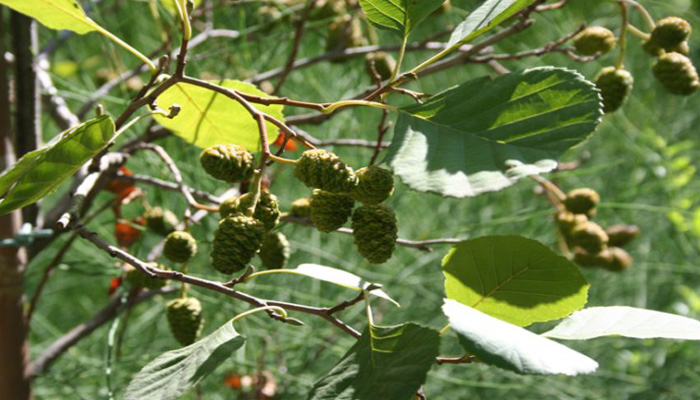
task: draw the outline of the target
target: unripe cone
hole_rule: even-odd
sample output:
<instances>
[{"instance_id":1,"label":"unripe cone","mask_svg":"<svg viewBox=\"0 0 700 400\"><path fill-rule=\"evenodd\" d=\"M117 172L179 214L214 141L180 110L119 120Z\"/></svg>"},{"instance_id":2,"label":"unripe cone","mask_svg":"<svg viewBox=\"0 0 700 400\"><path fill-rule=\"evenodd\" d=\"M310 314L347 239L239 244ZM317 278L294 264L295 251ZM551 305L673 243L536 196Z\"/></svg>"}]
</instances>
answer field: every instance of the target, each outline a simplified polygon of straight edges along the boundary
<instances>
[{"instance_id":1,"label":"unripe cone","mask_svg":"<svg viewBox=\"0 0 700 400\"><path fill-rule=\"evenodd\" d=\"M624 250L620 248L616 247L611 247L607 250L611 255L611 259L609 263L604 265L604 268L614 272L621 272L627 269L631 266L633 262L633 258Z\"/></svg>"},{"instance_id":2,"label":"unripe cone","mask_svg":"<svg viewBox=\"0 0 700 400\"><path fill-rule=\"evenodd\" d=\"M145 211L143 217L146 222L146 227L156 233L165 236L174 231L177 224L178 224L178 220L174 213L169 210L164 210L160 207L154 207Z\"/></svg>"},{"instance_id":3,"label":"unripe cone","mask_svg":"<svg viewBox=\"0 0 700 400\"><path fill-rule=\"evenodd\" d=\"M183 263L189 261L195 254L197 250L197 243L193 236L187 232L181 231L176 231L169 234L166 238L163 250L165 257L174 262L178 262Z\"/></svg>"},{"instance_id":4,"label":"unripe cone","mask_svg":"<svg viewBox=\"0 0 700 400\"><path fill-rule=\"evenodd\" d=\"M386 200L393 193L394 185L393 174L388 170L375 166L368 166L357 171L356 174L358 178L358 184L351 193L352 197L356 200L369 205L373 205L378 204Z\"/></svg>"},{"instance_id":5,"label":"unripe cone","mask_svg":"<svg viewBox=\"0 0 700 400\"><path fill-rule=\"evenodd\" d=\"M164 287L167 283L166 279L152 278L130 265L124 266L125 280L131 284L132 286L150 289L158 289ZM151 267L163 270L168 270L165 266L152 262L147 264Z\"/></svg>"},{"instance_id":6,"label":"unripe cone","mask_svg":"<svg viewBox=\"0 0 700 400\"><path fill-rule=\"evenodd\" d=\"M337 193L349 193L357 184L357 177L354 171L344 163L333 153L318 149L305 151L298 160L294 171L295 177L304 183L307 187L321 189L328 192Z\"/></svg>"},{"instance_id":7,"label":"unripe cone","mask_svg":"<svg viewBox=\"0 0 700 400\"><path fill-rule=\"evenodd\" d=\"M631 241L636 238L641 234L639 227L632 225L629 226L625 225L614 225L607 228L606 232L609 238L609 246L619 247L623 247Z\"/></svg>"},{"instance_id":8,"label":"unripe cone","mask_svg":"<svg viewBox=\"0 0 700 400\"><path fill-rule=\"evenodd\" d=\"M205 171L215 178L221 180L228 182L234 182L251 179L255 168L253 155L241 146L233 144L219 144L208 148L203 151L200 156L200 161Z\"/></svg>"},{"instance_id":9,"label":"unripe cone","mask_svg":"<svg viewBox=\"0 0 700 400\"><path fill-rule=\"evenodd\" d=\"M329 25L326 46L326 51L341 50L354 47L358 47L364 44L364 43L360 21L358 18L353 18L349 15L346 14L337 18ZM330 60L333 61L343 61L342 60Z\"/></svg>"},{"instance_id":10,"label":"unripe cone","mask_svg":"<svg viewBox=\"0 0 700 400\"><path fill-rule=\"evenodd\" d=\"M664 49L659 45L651 40L646 40L643 44L643 49L649 54L658 57L662 55L664 51L669 52L676 52L686 56L690 55L690 48L688 42L684 41L674 46L667 49Z\"/></svg>"},{"instance_id":11,"label":"unripe cone","mask_svg":"<svg viewBox=\"0 0 700 400\"><path fill-rule=\"evenodd\" d=\"M692 94L700 88L700 79L696 70L690 59L679 53L672 52L661 55L652 69L654 75L665 88L671 93L686 96Z\"/></svg>"},{"instance_id":12,"label":"unripe cone","mask_svg":"<svg viewBox=\"0 0 700 400\"><path fill-rule=\"evenodd\" d=\"M577 226L572 232L570 241L574 246L578 246L592 254L598 253L606 249L609 239L605 231L596 223L590 221L582 225Z\"/></svg>"},{"instance_id":13,"label":"unripe cone","mask_svg":"<svg viewBox=\"0 0 700 400\"><path fill-rule=\"evenodd\" d=\"M613 257L611 253L607 250L594 254L589 253L581 248L577 248L573 250L574 258L574 262L580 266L585 267L604 267L608 265L613 261Z\"/></svg>"},{"instance_id":14,"label":"unripe cone","mask_svg":"<svg viewBox=\"0 0 700 400\"><path fill-rule=\"evenodd\" d=\"M262 261L263 267L270 269L281 269L285 267L290 255L290 248L289 243L285 235L280 232L269 232L266 235L260 251L258 255Z\"/></svg>"},{"instance_id":15,"label":"unripe cone","mask_svg":"<svg viewBox=\"0 0 700 400\"><path fill-rule=\"evenodd\" d=\"M322 232L331 232L336 230L343 226L351 215L354 205L354 201L350 196L343 194L332 193L317 189L315 189L310 200L310 215L312 222L317 229Z\"/></svg>"},{"instance_id":16,"label":"unripe cone","mask_svg":"<svg viewBox=\"0 0 700 400\"><path fill-rule=\"evenodd\" d=\"M175 299L167 303L167 319L172 333L178 342L184 346L194 343L201 330L203 324L201 303L195 298L190 297Z\"/></svg>"},{"instance_id":17,"label":"unripe cone","mask_svg":"<svg viewBox=\"0 0 700 400\"><path fill-rule=\"evenodd\" d=\"M564 204L567 210L575 214L583 214L590 218L594 216L596 212L596 207L600 202L600 197L597 192L589 188L578 188L570 191L567 195Z\"/></svg>"},{"instance_id":18,"label":"unripe cone","mask_svg":"<svg viewBox=\"0 0 700 400\"><path fill-rule=\"evenodd\" d=\"M587 216L583 214L575 214L567 211L563 211L556 214L555 220L559 229L566 238L569 238L574 229L578 226L586 223L588 220Z\"/></svg>"},{"instance_id":19,"label":"unripe cone","mask_svg":"<svg viewBox=\"0 0 700 400\"><path fill-rule=\"evenodd\" d=\"M355 244L360 254L369 262L373 264L380 264L385 262L390 259L394 251L396 244L398 230L396 217L394 211L390 208L384 205L366 206L357 207L352 216L352 225Z\"/></svg>"},{"instance_id":20,"label":"unripe cone","mask_svg":"<svg viewBox=\"0 0 700 400\"><path fill-rule=\"evenodd\" d=\"M280 214L279 207L279 203L276 196L272 194L267 190L262 190L257 203L253 217L263 222L267 230L273 230L279 221ZM253 193L247 193L241 196L235 196L228 199L223 202L220 207L220 216L224 218L238 213L245 214L246 210L251 207Z\"/></svg>"},{"instance_id":21,"label":"unripe cone","mask_svg":"<svg viewBox=\"0 0 700 400\"><path fill-rule=\"evenodd\" d=\"M309 217L311 212L310 205L310 198L306 197L297 199L292 203L290 212L289 214L294 217L304 218Z\"/></svg>"},{"instance_id":22,"label":"unripe cone","mask_svg":"<svg viewBox=\"0 0 700 400\"><path fill-rule=\"evenodd\" d=\"M689 39L692 29L691 25L684 19L676 17L668 17L659 21L653 31L652 30L650 41L656 44L665 50L669 51Z\"/></svg>"},{"instance_id":23,"label":"unripe cone","mask_svg":"<svg viewBox=\"0 0 700 400\"><path fill-rule=\"evenodd\" d=\"M370 53L366 56L367 66L367 70L371 77L373 71L371 67L374 63L374 68L379 75L382 80L388 80L396 67L396 62L394 58L388 53L384 52L376 52L374 53Z\"/></svg>"},{"instance_id":24,"label":"unripe cone","mask_svg":"<svg viewBox=\"0 0 700 400\"><path fill-rule=\"evenodd\" d=\"M578 53L589 56L594 55L597 53L605 54L611 51L616 46L617 38L613 32L606 28L598 26L593 26L585 29L576 35L573 40L574 47Z\"/></svg>"},{"instance_id":25,"label":"unripe cone","mask_svg":"<svg viewBox=\"0 0 700 400\"><path fill-rule=\"evenodd\" d=\"M230 274L238 271L243 270L260 248L263 242L265 235L265 227L262 222L254 218L245 216L241 214L227 217L221 220L216 232L211 254L213 267L218 271L225 274Z\"/></svg>"},{"instance_id":26,"label":"unripe cone","mask_svg":"<svg viewBox=\"0 0 700 400\"><path fill-rule=\"evenodd\" d=\"M603 112L608 113L616 111L622 106L631 92L633 87L634 80L631 74L627 71L623 69L617 69L614 67L604 67L596 78L596 85L600 91L603 102Z\"/></svg>"}]
</instances>

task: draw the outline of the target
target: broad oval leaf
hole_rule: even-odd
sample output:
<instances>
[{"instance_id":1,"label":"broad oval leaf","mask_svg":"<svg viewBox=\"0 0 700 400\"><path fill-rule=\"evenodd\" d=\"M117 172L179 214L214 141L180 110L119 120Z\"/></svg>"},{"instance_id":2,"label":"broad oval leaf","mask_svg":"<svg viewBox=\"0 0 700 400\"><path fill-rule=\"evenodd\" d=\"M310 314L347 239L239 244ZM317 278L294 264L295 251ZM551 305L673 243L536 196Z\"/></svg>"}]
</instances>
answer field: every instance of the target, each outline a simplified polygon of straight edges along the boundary
<instances>
[{"instance_id":1,"label":"broad oval leaf","mask_svg":"<svg viewBox=\"0 0 700 400\"><path fill-rule=\"evenodd\" d=\"M455 48L483 34L534 3L536 0L487 0L475 10L461 23L456 27L452 34L448 43L448 48Z\"/></svg>"},{"instance_id":2,"label":"broad oval leaf","mask_svg":"<svg viewBox=\"0 0 700 400\"><path fill-rule=\"evenodd\" d=\"M368 20L381 28L385 28L394 31L403 36L407 36L414 28L434 11L441 6L444 0L360 0L360 5Z\"/></svg>"},{"instance_id":3,"label":"broad oval leaf","mask_svg":"<svg viewBox=\"0 0 700 400\"><path fill-rule=\"evenodd\" d=\"M445 289L447 297L513 324L521 326L563 318L580 309L586 304L589 286L578 267L537 241L517 236L489 236L466 241L454 246L444 258L442 264L445 277Z\"/></svg>"},{"instance_id":4,"label":"broad oval leaf","mask_svg":"<svg viewBox=\"0 0 700 400\"><path fill-rule=\"evenodd\" d=\"M553 329L541 335L559 339L576 340L584 340L611 335L643 339L654 338L664 338L686 340L700 340L700 321L681 316L650 310L621 306L612 307L594 307L581 310L576 312L564 320Z\"/></svg>"},{"instance_id":5,"label":"broad oval leaf","mask_svg":"<svg viewBox=\"0 0 700 400\"><path fill-rule=\"evenodd\" d=\"M443 308L443 312L449 319L450 326L457 334L462 347L481 361L501 368L522 374L530 374L543 375L562 374L571 376L595 372L598 366L596 361L561 344L545 338L520 327L508 323L490 316L456 301L446 299Z\"/></svg>"},{"instance_id":6,"label":"broad oval leaf","mask_svg":"<svg viewBox=\"0 0 700 400\"><path fill-rule=\"evenodd\" d=\"M97 30L97 24L88 17L86 15L77 0L0 0L0 4L6 5L16 11L35 19L48 28L59 30L66 29L79 34L83 34Z\"/></svg>"},{"instance_id":7,"label":"broad oval leaf","mask_svg":"<svg viewBox=\"0 0 700 400\"><path fill-rule=\"evenodd\" d=\"M315 279L331 283L357 291L363 290L374 284L364 280L360 277L349 272L334 268L315 264L302 264L294 269L270 270L279 273L287 273L301 275ZM369 293L386 300L399 307L399 303L394 300L382 289L372 289Z\"/></svg>"},{"instance_id":8,"label":"broad oval leaf","mask_svg":"<svg viewBox=\"0 0 700 400\"><path fill-rule=\"evenodd\" d=\"M143 368L131 381L126 391L124 400L175 400L188 391L212 372L225 361L230 358L231 354L245 343L245 337L240 335L229 321L213 333L198 341L186 347L164 353Z\"/></svg>"},{"instance_id":9,"label":"broad oval leaf","mask_svg":"<svg viewBox=\"0 0 700 400\"><path fill-rule=\"evenodd\" d=\"M260 137L257 123L244 107L237 102L221 94L208 89L183 83L178 83L168 89L158 97L157 104L162 109L167 110L175 103L182 108L177 116L171 119L158 115L154 117L159 124L168 129L178 136L200 148L205 148L216 144L231 143L241 145L253 152L260 150ZM222 80L214 83L224 87L260 97L270 97L251 84L233 80ZM283 121L283 105L277 105L267 106L254 104L255 108ZM267 122L268 137L275 138L279 131L277 127Z\"/></svg>"},{"instance_id":10,"label":"broad oval leaf","mask_svg":"<svg viewBox=\"0 0 700 400\"><path fill-rule=\"evenodd\" d=\"M402 108L386 160L405 184L415 190L455 197L475 196L481 193L500 190L527 176L550 171L557 166L556 159L569 148L586 140L599 124L602 114L599 94L593 85L576 72L559 68L545 67L507 74L493 79L481 78L470 81L434 96L424 104Z\"/></svg>"},{"instance_id":11,"label":"broad oval leaf","mask_svg":"<svg viewBox=\"0 0 700 400\"><path fill-rule=\"evenodd\" d=\"M307 399L312 400L412 400L416 392L425 381L427 374L439 353L440 336L438 331L410 323L389 327L369 326L358 341L332 369L329 373L315 384Z\"/></svg>"},{"instance_id":12,"label":"broad oval leaf","mask_svg":"<svg viewBox=\"0 0 700 400\"><path fill-rule=\"evenodd\" d=\"M0 196L5 195L0 204L0 216L16 209L32 204L53 191L65 180L79 170L81 166L90 160L107 146L115 135L115 124L109 116L101 116L63 132L42 148L26 154L13 166L0 175Z\"/></svg>"}]
</instances>

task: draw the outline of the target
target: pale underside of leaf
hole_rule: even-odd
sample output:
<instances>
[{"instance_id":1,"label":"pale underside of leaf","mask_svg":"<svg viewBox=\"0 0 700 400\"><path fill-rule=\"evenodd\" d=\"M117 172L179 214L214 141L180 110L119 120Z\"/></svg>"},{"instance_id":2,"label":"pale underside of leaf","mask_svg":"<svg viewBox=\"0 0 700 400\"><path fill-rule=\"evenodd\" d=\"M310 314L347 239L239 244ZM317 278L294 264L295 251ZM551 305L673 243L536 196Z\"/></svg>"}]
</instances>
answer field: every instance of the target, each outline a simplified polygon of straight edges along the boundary
<instances>
[{"instance_id":1,"label":"pale underside of leaf","mask_svg":"<svg viewBox=\"0 0 700 400\"><path fill-rule=\"evenodd\" d=\"M589 286L578 267L537 241L517 236L489 236L463 242L453 247L443 261L443 270L446 278L445 289L447 297L470 306L495 317L516 325L525 326L535 322L541 322L564 318L585 305Z\"/></svg>"},{"instance_id":2,"label":"pale underside of leaf","mask_svg":"<svg viewBox=\"0 0 700 400\"><path fill-rule=\"evenodd\" d=\"M586 140L599 124L601 115L599 95L593 85L575 72L557 68L545 67L513 73L493 79L481 78L473 80L434 96L424 104L404 108L398 118L394 139L387 155L387 161L405 184L417 191L438 193L444 196L465 197L506 188L524 177L550 171L557 166L557 158L566 150Z\"/></svg>"},{"instance_id":3,"label":"pale underside of leaf","mask_svg":"<svg viewBox=\"0 0 700 400\"><path fill-rule=\"evenodd\" d=\"M79 34L84 34L96 30L96 23L87 17L79 4L76 0L0 0L0 4L5 5L19 12L35 19L48 28L60 30L64 29L72 31Z\"/></svg>"},{"instance_id":4,"label":"pale underside of leaf","mask_svg":"<svg viewBox=\"0 0 700 400\"><path fill-rule=\"evenodd\" d=\"M485 33L533 3L536 0L486 0L478 8L468 15L466 19L455 28L448 42L448 47L453 48L470 41Z\"/></svg>"},{"instance_id":5,"label":"pale underside of leaf","mask_svg":"<svg viewBox=\"0 0 700 400\"><path fill-rule=\"evenodd\" d=\"M650 310L620 306L612 307L593 307L578 311L562 321L557 327L541 335L553 338L571 340L584 340L606 336L620 336L643 339L658 338L663 338L685 340L700 340L700 321L681 316Z\"/></svg>"},{"instance_id":6,"label":"pale underside of leaf","mask_svg":"<svg viewBox=\"0 0 700 400\"><path fill-rule=\"evenodd\" d=\"M449 319L450 326L457 334L463 347L482 362L522 374L532 374L543 375L560 374L572 376L580 374L593 373L599 365L594 360L563 345L493 317L453 300L446 299L442 310Z\"/></svg>"}]
</instances>

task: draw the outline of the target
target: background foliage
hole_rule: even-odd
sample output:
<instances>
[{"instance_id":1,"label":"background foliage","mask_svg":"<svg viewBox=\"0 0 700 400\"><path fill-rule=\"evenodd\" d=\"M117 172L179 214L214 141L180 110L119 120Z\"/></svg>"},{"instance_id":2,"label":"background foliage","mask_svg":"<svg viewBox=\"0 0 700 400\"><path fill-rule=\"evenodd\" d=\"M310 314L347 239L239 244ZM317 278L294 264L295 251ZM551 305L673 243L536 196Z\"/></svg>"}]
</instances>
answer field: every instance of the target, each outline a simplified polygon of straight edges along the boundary
<instances>
[{"instance_id":1,"label":"background foliage","mask_svg":"<svg viewBox=\"0 0 700 400\"><path fill-rule=\"evenodd\" d=\"M631 38L627 67L636 78L634 93L622 111L607 117L592 140L568 153L566 158L574 161L590 151L590 161L575 171L556 174L556 180L566 189L587 185L597 190L603 199L597 219L604 225L634 221L644 233L629 250L635 258L634 268L619 275L597 269L583 271L591 285L588 305L624 305L677 313L700 319L700 277L697 264L700 246L700 198L693 160L700 159L696 140L700 97L681 98L668 95L651 76L651 58L644 56L636 38ZM433 367L425 391L429 398L568 399L694 399L700 378L700 355L693 342L615 340L607 338L569 345L597 360L602 367L593 375L576 377L526 377L479 365ZM470 238L488 234L519 234L555 246L555 231L546 198L532 194L535 184L525 180L505 191L463 200L413 193L400 184L389 203L399 215L400 237L417 239L451 236ZM266 370L276 377L280 399L303 398L318 377L324 375L352 344L352 339L321 321L305 317L305 328L272 323L262 314L243 319L237 329L249 337L242 351L201 385L207 399L230 399L238 394L223 383L228 374L244 375ZM400 247L387 265L369 266L357 253L345 251L352 239L347 236L322 234L305 227L286 226L281 229L290 238L293 250L290 266L306 262L335 266L384 284L387 292L404 306L399 312L383 300L374 303L377 322L388 325L411 320L438 329L446 321L440 312L444 285L439 263L448 248L426 253ZM34 387L37 399L104 399L110 384L119 397L133 374L160 353L178 347L167 328L164 312L166 298L159 298L133 309L109 385L105 372L108 325L63 356ZM241 30L241 39L216 38L190 52L190 74L208 79L243 79L285 63L293 33L291 22L268 31L256 11L258 3L224 7L215 11L215 26ZM114 262L85 242L77 241L50 283L34 319L30 338L32 354L39 354L53 339L95 313L95 304L105 303L110 278L119 274ZM98 86L105 67L120 73L136 62L98 34L66 39L52 58L52 78L75 110ZM617 5L604 1L575 1L562 11L538 16L537 26L498 44L496 51L512 52L543 44L570 31L583 22L618 28ZM314 101L341 99L372 83L360 57L343 64L323 63L292 73L282 93ZM89 16L139 49L156 49L161 36L147 11L148 3L105 0ZM348 296L348 291L288 274L257 279L246 288L263 296L329 306ZM380 114L371 110L348 110L321 127L308 127L310 133L319 138L374 137ZM201 188L220 195L224 189L201 170L197 158L200 151L171 136L162 143L176 157L186 182L196 182ZM245 309L247 305L223 301L221 296L191 288L204 305L208 333ZM486 74L496 75L484 66L471 64L427 77L414 86L428 93ZM582 66L556 54L505 63L511 69L566 64L592 79L600 67L613 63L612 55ZM644 1L656 18L677 14L700 28L700 4L696 0ZM421 38L459 21L480 1L454 0L454 15L428 18L417 29L414 37ZM324 51L325 22L310 23L299 57L314 56ZM150 152L129 162L130 169L167 179L167 169ZM28 272L28 293L32 292L46 262L61 244L61 239L34 261ZM185 204L177 197L149 188L149 202L181 211ZM128 88L123 86L101 101L107 110L116 113L126 105ZM274 188L283 205L308 192L301 184L278 185ZM206 266L210 243L203 242L191 272L215 276ZM366 162L372 153L336 147L343 160ZM97 232L105 238L113 238L113 218L106 213ZM131 250L143 257L157 239L147 236ZM215 230L215 217L192 229L196 237ZM461 356L454 336L445 343L440 354ZM361 306L346 311L349 323L363 321ZM61 131L47 118L43 125L47 135ZM41 29L43 44L60 34ZM409 52L406 65L416 65L421 56ZM283 169L276 180L292 179L290 169ZM386 43L398 40L389 32L380 32ZM174 32L174 21L166 20L165 24ZM109 200L107 193L96 204ZM690 42L699 43L696 32ZM700 62L696 51L690 57Z\"/></svg>"}]
</instances>

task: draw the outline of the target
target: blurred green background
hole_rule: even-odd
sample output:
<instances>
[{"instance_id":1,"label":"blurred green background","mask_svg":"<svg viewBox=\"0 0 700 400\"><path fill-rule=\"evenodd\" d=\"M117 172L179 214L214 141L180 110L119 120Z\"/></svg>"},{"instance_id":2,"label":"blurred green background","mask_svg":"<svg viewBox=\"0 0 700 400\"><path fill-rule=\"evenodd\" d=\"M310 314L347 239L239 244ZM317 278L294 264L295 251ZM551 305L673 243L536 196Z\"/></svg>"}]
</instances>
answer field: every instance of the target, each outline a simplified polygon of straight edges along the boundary
<instances>
[{"instance_id":1,"label":"blurred green background","mask_svg":"<svg viewBox=\"0 0 700 400\"><path fill-rule=\"evenodd\" d=\"M591 283L589 306L628 305L700 318L700 277L698 263L700 240L700 181L696 175L700 96L685 98L669 95L651 75L652 59L642 51L640 40L631 35L626 65L635 78L634 93L623 110L605 118L593 139L566 154L565 161L576 160L590 152L590 159L577 170L550 175L566 190L584 186L596 189L603 198L596 220L604 226L620 223L638 224L644 234L627 248L636 261L631 269L620 274L595 269L583 271ZM700 353L696 342L609 338L567 344L600 362L599 371L584 377L527 377L480 365L434 366L424 390L429 399L696 399L700 380ZM227 376L269 371L277 381L277 399L301 399L353 343L350 338L320 319L292 314L307 323L303 328L281 325L260 314L242 320L237 329L249 338L245 347L200 385L205 399L244 399L223 383ZM495 234L519 234L556 247L556 236L547 200L534 192L535 182L523 181L508 190L466 199L449 199L412 192L400 184L389 203L398 213L401 237L417 240L444 237L470 238ZM399 310L383 301L374 301L376 318L382 325L413 321L439 329L447 323L440 311L443 295L440 261L449 247L438 247L431 254L401 247L389 263L371 267L354 251L350 235L322 234L305 227L286 225L281 228L293 245L291 264L316 263L344 269L385 285L385 290L403 305ZM119 399L132 375L156 356L178 346L168 330L164 314L165 296L136 307L120 325L125 328L120 356L113 360L110 384L105 371L109 324L68 351L35 385L36 399L107 399L110 387ZM242 39L215 38L191 51L188 71L192 76L242 79L285 64L293 34L293 24L287 19L270 28L257 11L263 2L250 1L240 5L225 4L214 10L214 27L242 31ZM31 326L31 355L37 356L60 335L93 315L108 299L107 290L111 278L120 275L114 261L85 242L77 241L48 285ZM62 94L76 110L110 71L121 72L138 61L97 34L66 39L52 56L52 77ZM541 46L587 23L619 30L619 14L616 2L574 0L563 10L536 15L536 26L495 46L494 52L513 52ZM281 94L297 99L325 101L347 98L371 83L362 57L343 63L322 63L292 73ZM159 48L161 35L144 1L107 0L91 4L91 17L145 53ZM351 292L296 276L262 277L241 288L257 296L322 306L331 305L355 295ZM302 127L318 138L375 138L380 115L376 110L345 111L325 125ZM225 189L199 168L198 150L174 137L161 142L176 159L187 183L220 195ZM207 334L249 306L223 296L192 288L192 292L203 302ZM423 79L411 87L431 94L465 80L494 72L483 65L467 64ZM502 63L511 70L551 64L575 69L592 79L600 68L614 63L615 53L584 65L557 54ZM208 265L208 252L218 218L211 216L192 229L200 244L198 256L190 267L193 274L220 280ZM700 1L642 1L656 19L672 15L681 16L700 28ZM412 37L418 41L463 19L480 1L456 0L450 14L431 17ZM308 195L308 190L291 176L291 169L281 166L271 188L287 209L293 199ZM324 53L327 20L310 23L299 57ZM134 171L168 180L168 169L153 155L140 152L127 166ZM27 273L27 294L32 294L44 267L65 239L60 239L33 261ZM151 204L160 204L181 214L185 203L179 196L142 185ZM129 90L124 84L101 100L107 111L117 116L128 102ZM345 147L333 149L353 166L366 165L372 151ZM91 227L113 242L114 217L109 211L92 223ZM359 329L365 322L361 305L345 311L342 317ZM148 233L131 250L144 258L158 238ZM461 356L453 336L448 335L443 345L444 356ZM415 65L431 52L409 53L405 66ZM43 125L46 140L59 132L48 117ZM691 38L692 59L698 64L699 34ZM41 27L41 43L47 43L59 34ZM167 32L176 32L172 18L161 12ZM395 36L379 31L380 43L397 43ZM632 23L645 29L642 19L633 11ZM113 195L104 193L95 204L110 201ZM142 132L136 127L127 138ZM286 110L291 116L304 110Z\"/></svg>"}]
</instances>

